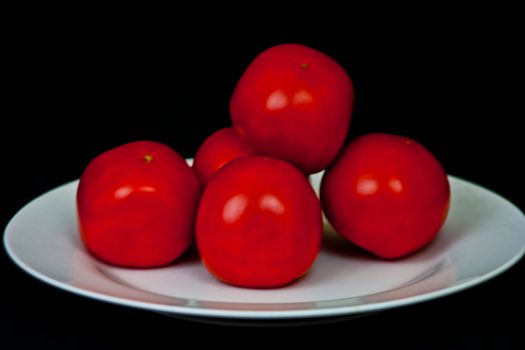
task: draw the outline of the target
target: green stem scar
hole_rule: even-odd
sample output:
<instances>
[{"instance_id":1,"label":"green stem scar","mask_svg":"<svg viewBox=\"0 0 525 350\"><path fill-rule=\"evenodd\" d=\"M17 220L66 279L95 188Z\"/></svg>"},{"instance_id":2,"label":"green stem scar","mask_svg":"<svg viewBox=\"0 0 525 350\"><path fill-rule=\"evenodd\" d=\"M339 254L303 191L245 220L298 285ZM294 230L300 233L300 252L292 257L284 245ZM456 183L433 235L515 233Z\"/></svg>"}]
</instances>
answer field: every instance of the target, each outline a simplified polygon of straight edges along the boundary
<instances>
[{"instance_id":1,"label":"green stem scar","mask_svg":"<svg viewBox=\"0 0 525 350\"><path fill-rule=\"evenodd\" d=\"M301 69L306 69L310 66L306 63L303 63L300 65Z\"/></svg>"},{"instance_id":2,"label":"green stem scar","mask_svg":"<svg viewBox=\"0 0 525 350\"><path fill-rule=\"evenodd\" d=\"M146 163L150 163L153 159L153 156L151 154L147 153L144 156L144 161L145 159Z\"/></svg>"}]
</instances>

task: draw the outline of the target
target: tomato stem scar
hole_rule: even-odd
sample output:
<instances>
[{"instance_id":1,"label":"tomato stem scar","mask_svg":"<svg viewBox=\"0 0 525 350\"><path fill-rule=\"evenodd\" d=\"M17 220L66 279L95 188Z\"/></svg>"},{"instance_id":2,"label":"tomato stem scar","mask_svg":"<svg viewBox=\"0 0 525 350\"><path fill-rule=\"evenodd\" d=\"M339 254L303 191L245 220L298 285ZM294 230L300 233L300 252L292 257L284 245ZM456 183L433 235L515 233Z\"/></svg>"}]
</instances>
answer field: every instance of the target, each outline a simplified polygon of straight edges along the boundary
<instances>
[{"instance_id":1,"label":"tomato stem scar","mask_svg":"<svg viewBox=\"0 0 525 350\"><path fill-rule=\"evenodd\" d=\"M151 154L147 153L144 156L144 161L145 159L146 163L150 163L153 159L153 156Z\"/></svg>"},{"instance_id":2,"label":"tomato stem scar","mask_svg":"<svg viewBox=\"0 0 525 350\"><path fill-rule=\"evenodd\" d=\"M306 63L303 63L300 65L301 69L306 69L310 66Z\"/></svg>"}]
</instances>

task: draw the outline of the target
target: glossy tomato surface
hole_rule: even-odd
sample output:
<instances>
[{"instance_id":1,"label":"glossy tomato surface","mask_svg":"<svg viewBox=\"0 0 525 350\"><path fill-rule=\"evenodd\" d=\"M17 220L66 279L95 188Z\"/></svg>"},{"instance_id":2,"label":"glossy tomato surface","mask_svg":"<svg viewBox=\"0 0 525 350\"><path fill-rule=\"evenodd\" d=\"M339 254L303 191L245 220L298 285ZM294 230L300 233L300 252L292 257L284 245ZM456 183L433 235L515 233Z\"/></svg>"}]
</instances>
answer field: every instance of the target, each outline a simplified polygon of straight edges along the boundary
<instances>
[{"instance_id":1,"label":"glossy tomato surface","mask_svg":"<svg viewBox=\"0 0 525 350\"><path fill-rule=\"evenodd\" d=\"M224 282L239 286L265 288L282 286L298 278L308 271L319 251L322 231L322 215L319 201L303 173L288 163L277 159L255 156L233 160L222 168L209 183L204 192L198 210L196 226L196 238L202 261L211 273Z\"/></svg>"},{"instance_id":2,"label":"glossy tomato surface","mask_svg":"<svg viewBox=\"0 0 525 350\"><path fill-rule=\"evenodd\" d=\"M321 199L324 212L336 231L357 245L381 257L388 258L398 258L415 251L430 242L437 234L447 216L450 198L450 191L447 176L441 165L433 155L419 143L404 137L386 134L369 134L356 139L343 150L336 160L326 171L321 183Z\"/></svg>"},{"instance_id":3,"label":"glossy tomato surface","mask_svg":"<svg viewBox=\"0 0 525 350\"><path fill-rule=\"evenodd\" d=\"M194 160L193 167L202 185L205 186L216 172L223 166L231 160L250 155L254 155L254 151L242 135L236 128L230 127L221 129L215 132L205 140L196 153Z\"/></svg>"},{"instance_id":4,"label":"glossy tomato surface","mask_svg":"<svg viewBox=\"0 0 525 350\"><path fill-rule=\"evenodd\" d=\"M103 153L90 162L81 177L77 193L77 206L81 237L88 250L104 261L117 265L135 267L153 267L167 264L181 255L191 242L196 209L200 192L200 186L194 173L182 157L166 145L149 141L140 141L123 145Z\"/></svg>"},{"instance_id":5,"label":"glossy tomato surface","mask_svg":"<svg viewBox=\"0 0 525 350\"><path fill-rule=\"evenodd\" d=\"M271 47L257 56L241 77L230 101L230 111L233 124L244 132L248 140L258 154L269 156L289 161L307 174L315 173L325 168L335 157L342 146L349 128L354 96L352 83L348 75L342 67L330 57L314 49L299 44L287 44Z\"/></svg>"}]
</instances>

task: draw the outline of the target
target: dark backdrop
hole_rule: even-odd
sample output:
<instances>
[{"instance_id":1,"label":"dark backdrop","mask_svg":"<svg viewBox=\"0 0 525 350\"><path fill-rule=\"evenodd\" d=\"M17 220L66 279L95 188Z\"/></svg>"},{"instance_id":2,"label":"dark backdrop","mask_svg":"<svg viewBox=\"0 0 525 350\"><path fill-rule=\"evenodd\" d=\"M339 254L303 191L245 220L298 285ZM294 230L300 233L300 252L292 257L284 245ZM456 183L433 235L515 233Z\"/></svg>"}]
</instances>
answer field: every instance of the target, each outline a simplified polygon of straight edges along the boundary
<instances>
[{"instance_id":1,"label":"dark backdrop","mask_svg":"<svg viewBox=\"0 0 525 350\"><path fill-rule=\"evenodd\" d=\"M353 6L343 9L313 1L287 2L270 1L220 8L202 1L190 6L181 1L163 5L119 6L26 6L13 12L14 24L8 33L9 45L3 54L14 60L2 70L16 79L8 81L2 120L3 191L0 221L3 228L11 216L28 201L47 190L79 177L86 164L97 154L123 143L146 138L166 143L188 158L192 156L201 142L216 129L229 125L228 102L238 78L256 54L273 45L291 42L302 43L320 50L335 58L351 75L356 88L356 103L349 138L375 131L397 133L419 140L440 159L448 173L476 182L505 196L520 207L525 208L522 178L523 145L519 124L524 109L518 106L517 22L512 19L514 10L502 7L460 9L456 6L395 8ZM519 347L525 289L518 284L525 270L523 262L488 283L443 299L382 313L358 320L309 328L243 329L204 325L92 301L53 289L25 275L1 254L2 283L1 340L27 345L111 348L120 345L143 347L153 344L168 348L182 344L185 348L209 338L217 344L244 345L257 344L319 347L324 344L362 347L457 348L494 344L508 348ZM239 338L241 333L250 336L249 344Z\"/></svg>"}]
</instances>

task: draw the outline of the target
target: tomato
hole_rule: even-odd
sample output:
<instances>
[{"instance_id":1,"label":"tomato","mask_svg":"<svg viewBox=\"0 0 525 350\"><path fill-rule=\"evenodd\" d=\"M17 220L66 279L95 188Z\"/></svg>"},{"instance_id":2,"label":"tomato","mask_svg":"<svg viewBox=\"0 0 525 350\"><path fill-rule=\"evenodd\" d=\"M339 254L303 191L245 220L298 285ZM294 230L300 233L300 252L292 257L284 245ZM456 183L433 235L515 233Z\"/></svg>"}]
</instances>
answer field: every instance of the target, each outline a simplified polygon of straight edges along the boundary
<instances>
[{"instance_id":1,"label":"tomato","mask_svg":"<svg viewBox=\"0 0 525 350\"><path fill-rule=\"evenodd\" d=\"M286 44L272 47L263 52L251 63L238 82L230 101L230 112L233 125L243 131L257 154L274 157L291 162L307 174L315 173L325 168L336 156L343 144L350 124L354 96L352 82L343 68L330 57L314 49L299 44Z\"/></svg>"},{"instance_id":2,"label":"tomato","mask_svg":"<svg viewBox=\"0 0 525 350\"><path fill-rule=\"evenodd\" d=\"M191 243L195 214L200 192L200 187L196 176L182 157L166 145L149 141L140 141L123 145L103 153L90 162L80 178L77 194L77 204L80 232L82 240L89 251L102 260L117 265L135 267L153 267L167 264L180 256Z\"/></svg>"},{"instance_id":3,"label":"tomato","mask_svg":"<svg viewBox=\"0 0 525 350\"><path fill-rule=\"evenodd\" d=\"M383 258L398 258L415 251L427 244L436 236L447 216L450 198L450 190L447 176L441 165L433 155L419 143L404 137L386 134L369 134L356 139L347 146L324 174L321 186L321 201L325 214L336 231L357 245Z\"/></svg>"},{"instance_id":4,"label":"tomato","mask_svg":"<svg viewBox=\"0 0 525 350\"><path fill-rule=\"evenodd\" d=\"M205 186L216 172L224 165L230 161L237 158L254 154L253 150L246 141L241 133L233 127L229 127L218 130L206 139L200 147L195 156L193 167L202 185Z\"/></svg>"},{"instance_id":5,"label":"tomato","mask_svg":"<svg viewBox=\"0 0 525 350\"><path fill-rule=\"evenodd\" d=\"M212 274L224 282L239 286L265 288L285 285L305 274L313 263L320 249L322 229L322 215L319 201L303 173L288 163L280 160L257 156L238 158L227 164L211 179L202 196L198 210L196 224L196 241L203 263Z\"/></svg>"}]
</instances>

